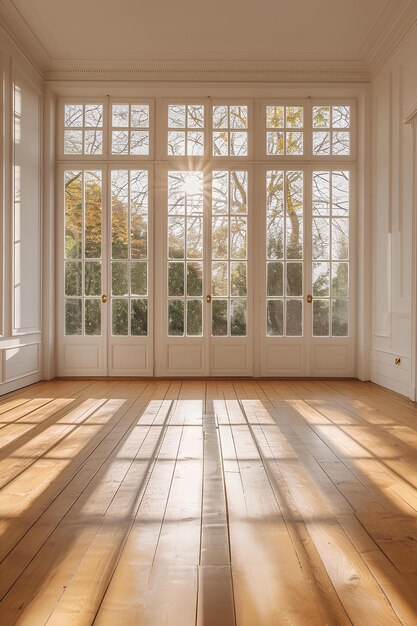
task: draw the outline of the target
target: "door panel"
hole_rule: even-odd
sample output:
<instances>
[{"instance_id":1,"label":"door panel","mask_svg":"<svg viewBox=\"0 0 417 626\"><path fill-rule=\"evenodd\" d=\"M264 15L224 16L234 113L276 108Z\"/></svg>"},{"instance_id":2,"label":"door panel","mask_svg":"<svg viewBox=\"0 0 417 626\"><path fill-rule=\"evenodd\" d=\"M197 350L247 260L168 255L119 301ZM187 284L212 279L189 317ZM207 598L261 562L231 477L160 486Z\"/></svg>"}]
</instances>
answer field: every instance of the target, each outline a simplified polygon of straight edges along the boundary
<instances>
[{"instance_id":1,"label":"door panel","mask_svg":"<svg viewBox=\"0 0 417 626\"><path fill-rule=\"evenodd\" d=\"M103 253L103 231L105 227L103 200L103 171L98 169L91 170L72 168L60 173L61 192L64 202L63 224L59 232L64 233L60 267L61 284L62 288L60 300L60 330L64 338L59 347L59 375L107 375L106 345L107 319L106 305L102 303L103 288L107 279L107 270Z\"/></svg>"},{"instance_id":2,"label":"door panel","mask_svg":"<svg viewBox=\"0 0 417 626\"><path fill-rule=\"evenodd\" d=\"M264 323L261 342L261 374L284 376L354 376L354 327L352 293L352 244L349 233L352 228L351 193L351 171L312 168L287 171L283 168L266 170L264 215L265 257Z\"/></svg>"},{"instance_id":3,"label":"door panel","mask_svg":"<svg viewBox=\"0 0 417 626\"><path fill-rule=\"evenodd\" d=\"M249 324L251 311L248 296L248 251L249 247L248 228L248 170L225 169L209 172L167 169L162 175L160 183L165 199L160 203L166 208L159 212L160 229L163 254L159 258L158 280L159 284L159 332L156 338L158 349L157 370L160 375L249 375L252 371L252 336Z\"/></svg>"},{"instance_id":4,"label":"door panel","mask_svg":"<svg viewBox=\"0 0 417 626\"><path fill-rule=\"evenodd\" d=\"M249 247L250 243L249 218L249 173L247 169L223 169L212 172L211 191L210 231L211 235L210 247L211 253L210 267L211 273L210 310L210 375L249 375L253 372L252 353L252 328L251 293L249 282Z\"/></svg>"},{"instance_id":5,"label":"door panel","mask_svg":"<svg viewBox=\"0 0 417 626\"><path fill-rule=\"evenodd\" d=\"M157 258L158 266L158 334L156 338L158 354L156 368L159 375L197 376L206 375L206 318L203 297L206 282L205 277L205 201L203 172L196 170L165 169L161 172L162 206L158 215L160 222L160 253Z\"/></svg>"},{"instance_id":6,"label":"door panel","mask_svg":"<svg viewBox=\"0 0 417 626\"><path fill-rule=\"evenodd\" d=\"M153 374L152 315L151 301L152 267L150 262L152 251L151 247L152 215L149 204L149 169L123 169L110 170L110 226L111 240L109 248L110 252L110 283L109 287L110 301L109 350L108 358L110 375L149 375Z\"/></svg>"}]
</instances>

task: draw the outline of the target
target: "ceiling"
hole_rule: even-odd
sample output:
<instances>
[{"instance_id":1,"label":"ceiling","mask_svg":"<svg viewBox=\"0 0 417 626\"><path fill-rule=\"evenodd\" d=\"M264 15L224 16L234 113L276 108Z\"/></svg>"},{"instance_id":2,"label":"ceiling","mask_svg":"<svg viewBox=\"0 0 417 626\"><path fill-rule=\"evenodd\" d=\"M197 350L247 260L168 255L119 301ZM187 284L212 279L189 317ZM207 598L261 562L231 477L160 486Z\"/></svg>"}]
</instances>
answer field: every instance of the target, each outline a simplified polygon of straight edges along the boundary
<instances>
[{"instance_id":1,"label":"ceiling","mask_svg":"<svg viewBox=\"0 0 417 626\"><path fill-rule=\"evenodd\" d=\"M194 62L297 62L366 63L374 48L403 16L403 12L411 5L417 4L415 0L165 0L21 0L0 0L0 15L16 38L28 48L45 70L64 64L68 67L95 64L151 63Z\"/></svg>"}]
</instances>

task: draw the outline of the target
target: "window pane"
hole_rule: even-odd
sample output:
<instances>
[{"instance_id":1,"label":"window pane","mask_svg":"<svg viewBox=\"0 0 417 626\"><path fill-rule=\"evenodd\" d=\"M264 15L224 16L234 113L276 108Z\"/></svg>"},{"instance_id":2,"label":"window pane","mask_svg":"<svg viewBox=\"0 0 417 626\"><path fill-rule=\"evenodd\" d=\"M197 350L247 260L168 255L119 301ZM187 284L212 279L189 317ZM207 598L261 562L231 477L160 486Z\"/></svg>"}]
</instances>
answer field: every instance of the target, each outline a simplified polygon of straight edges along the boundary
<instances>
[{"instance_id":1,"label":"window pane","mask_svg":"<svg viewBox=\"0 0 417 626\"><path fill-rule=\"evenodd\" d=\"M324 262L314 262L312 270L313 270L312 276L313 278L313 296L320 296L324 297L330 295L330 273L329 269L330 267L330 263Z\"/></svg>"},{"instance_id":2,"label":"window pane","mask_svg":"<svg viewBox=\"0 0 417 626\"><path fill-rule=\"evenodd\" d=\"M283 262L269 262L267 265L267 296L283 296Z\"/></svg>"},{"instance_id":3,"label":"window pane","mask_svg":"<svg viewBox=\"0 0 417 626\"><path fill-rule=\"evenodd\" d=\"M145 156L149 155L150 145L150 136L148 131L130 131L130 155L136 155Z\"/></svg>"},{"instance_id":4,"label":"window pane","mask_svg":"<svg viewBox=\"0 0 417 626\"><path fill-rule=\"evenodd\" d=\"M112 270L112 295L119 296L127 296L129 292L128 281L128 262L112 262L111 266Z\"/></svg>"},{"instance_id":5,"label":"window pane","mask_svg":"<svg viewBox=\"0 0 417 626\"><path fill-rule=\"evenodd\" d=\"M149 105L145 104L132 104L130 112L131 116L130 123L131 127L149 128L149 118L150 117L149 110Z\"/></svg>"},{"instance_id":6,"label":"window pane","mask_svg":"<svg viewBox=\"0 0 417 626\"><path fill-rule=\"evenodd\" d=\"M82 230L83 210L82 185L83 177L81 171L67 171L65 174L65 252L66 258L81 258L82 254Z\"/></svg>"},{"instance_id":7,"label":"window pane","mask_svg":"<svg viewBox=\"0 0 417 626\"><path fill-rule=\"evenodd\" d=\"M237 300L230 300L231 324L231 336L246 336L246 299L241 299Z\"/></svg>"},{"instance_id":8,"label":"window pane","mask_svg":"<svg viewBox=\"0 0 417 626\"><path fill-rule=\"evenodd\" d=\"M227 261L225 262L212 262L212 296L221 296L228 297L228 265Z\"/></svg>"},{"instance_id":9,"label":"window pane","mask_svg":"<svg viewBox=\"0 0 417 626\"><path fill-rule=\"evenodd\" d=\"M101 172L88 171L84 173L85 187L84 193L85 197L85 229L84 233L85 241L85 256L88 258L101 258L102 202L102 177Z\"/></svg>"},{"instance_id":10,"label":"window pane","mask_svg":"<svg viewBox=\"0 0 417 626\"><path fill-rule=\"evenodd\" d=\"M111 179L111 199L112 221L112 258L117 259L128 259L128 225L129 203L129 179L127 170L117 170L112 172Z\"/></svg>"},{"instance_id":11,"label":"window pane","mask_svg":"<svg viewBox=\"0 0 417 626\"><path fill-rule=\"evenodd\" d=\"M332 297L348 297L349 293L348 266L349 267L348 263L332 263Z\"/></svg>"},{"instance_id":12,"label":"window pane","mask_svg":"<svg viewBox=\"0 0 417 626\"><path fill-rule=\"evenodd\" d=\"M186 124L185 120L186 110L185 105L168 105L168 124L169 128L185 128Z\"/></svg>"},{"instance_id":13,"label":"window pane","mask_svg":"<svg viewBox=\"0 0 417 626\"><path fill-rule=\"evenodd\" d=\"M247 296L247 262L232 262L230 265L231 296Z\"/></svg>"},{"instance_id":14,"label":"window pane","mask_svg":"<svg viewBox=\"0 0 417 626\"><path fill-rule=\"evenodd\" d=\"M203 267L202 263L196 262L187 262L187 296L202 296L202 273Z\"/></svg>"},{"instance_id":15,"label":"window pane","mask_svg":"<svg viewBox=\"0 0 417 626\"><path fill-rule=\"evenodd\" d=\"M247 241L247 217L232 217L230 220L230 257L233 259L242 259L246 258L247 250L246 251Z\"/></svg>"},{"instance_id":16,"label":"window pane","mask_svg":"<svg viewBox=\"0 0 417 626\"><path fill-rule=\"evenodd\" d=\"M318 128L330 128L330 106L313 106L313 127Z\"/></svg>"},{"instance_id":17,"label":"window pane","mask_svg":"<svg viewBox=\"0 0 417 626\"><path fill-rule=\"evenodd\" d=\"M65 130L64 135L64 153L67 155L75 155L83 153L83 132L76 130Z\"/></svg>"},{"instance_id":18,"label":"window pane","mask_svg":"<svg viewBox=\"0 0 417 626\"><path fill-rule=\"evenodd\" d=\"M98 299L85 299L85 334L97 336L101 335L101 301Z\"/></svg>"},{"instance_id":19,"label":"window pane","mask_svg":"<svg viewBox=\"0 0 417 626\"><path fill-rule=\"evenodd\" d=\"M168 217L168 258L173 259L177 258L179 259L183 259L185 254L185 217Z\"/></svg>"},{"instance_id":20,"label":"window pane","mask_svg":"<svg viewBox=\"0 0 417 626\"><path fill-rule=\"evenodd\" d=\"M190 216L187 220L187 254L188 258L201 259L203 255L203 218L201 217Z\"/></svg>"},{"instance_id":21,"label":"window pane","mask_svg":"<svg viewBox=\"0 0 417 626\"><path fill-rule=\"evenodd\" d=\"M283 300L267 300L267 336L283 336Z\"/></svg>"},{"instance_id":22,"label":"window pane","mask_svg":"<svg viewBox=\"0 0 417 626\"><path fill-rule=\"evenodd\" d=\"M146 336L148 333L148 304L147 300L141 299L131 299L131 336Z\"/></svg>"},{"instance_id":23,"label":"window pane","mask_svg":"<svg viewBox=\"0 0 417 626\"><path fill-rule=\"evenodd\" d=\"M129 105L125 104L112 104L112 125L118 127L129 127Z\"/></svg>"},{"instance_id":24,"label":"window pane","mask_svg":"<svg viewBox=\"0 0 417 626\"><path fill-rule=\"evenodd\" d=\"M168 265L168 296L184 296L184 263L180 262L170 262Z\"/></svg>"},{"instance_id":25,"label":"window pane","mask_svg":"<svg viewBox=\"0 0 417 626\"><path fill-rule=\"evenodd\" d=\"M184 336L184 301L180 300L170 300L168 304L168 336Z\"/></svg>"},{"instance_id":26,"label":"window pane","mask_svg":"<svg viewBox=\"0 0 417 626\"><path fill-rule=\"evenodd\" d=\"M286 263L287 275L287 296L302 296L303 290L303 263Z\"/></svg>"},{"instance_id":27,"label":"window pane","mask_svg":"<svg viewBox=\"0 0 417 626\"><path fill-rule=\"evenodd\" d=\"M348 300L337 299L332 301L332 336L348 336Z\"/></svg>"},{"instance_id":28,"label":"window pane","mask_svg":"<svg viewBox=\"0 0 417 626\"><path fill-rule=\"evenodd\" d=\"M228 300L213 300L211 305L212 313L212 336L227 336L228 332L227 323L227 308Z\"/></svg>"},{"instance_id":29,"label":"window pane","mask_svg":"<svg viewBox=\"0 0 417 626\"><path fill-rule=\"evenodd\" d=\"M82 299L65 299L65 335L82 335Z\"/></svg>"},{"instance_id":30,"label":"window pane","mask_svg":"<svg viewBox=\"0 0 417 626\"><path fill-rule=\"evenodd\" d=\"M123 336L128 336L128 299L112 299L112 334L116 336L120 335Z\"/></svg>"},{"instance_id":31,"label":"window pane","mask_svg":"<svg viewBox=\"0 0 417 626\"><path fill-rule=\"evenodd\" d=\"M329 336L329 300L313 300L313 336Z\"/></svg>"},{"instance_id":32,"label":"window pane","mask_svg":"<svg viewBox=\"0 0 417 626\"><path fill-rule=\"evenodd\" d=\"M103 127L103 105L99 104L94 104L90 105L86 104L85 107L85 126L90 127Z\"/></svg>"},{"instance_id":33,"label":"window pane","mask_svg":"<svg viewBox=\"0 0 417 626\"><path fill-rule=\"evenodd\" d=\"M67 261L65 264L65 295L72 296L82 296L82 263L80 262Z\"/></svg>"},{"instance_id":34,"label":"window pane","mask_svg":"<svg viewBox=\"0 0 417 626\"><path fill-rule=\"evenodd\" d=\"M90 296L97 296L101 295L102 288L101 287L101 262L85 262L85 295Z\"/></svg>"},{"instance_id":35,"label":"window pane","mask_svg":"<svg viewBox=\"0 0 417 626\"><path fill-rule=\"evenodd\" d=\"M202 336L202 300L187 300L187 336Z\"/></svg>"},{"instance_id":36,"label":"window pane","mask_svg":"<svg viewBox=\"0 0 417 626\"><path fill-rule=\"evenodd\" d=\"M147 296L147 262L140 262L138 263L131 263L131 294L134 295Z\"/></svg>"},{"instance_id":37,"label":"window pane","mask_svg":"<svg viewBox=\"0 0 417 626\"><path fill-rule=\"evenodd\" d=\"M303 304L301 300L287 300L286 303L287 314L286 319L286 336L302 336L302 310Z\"/></svg>"},{"instance_id":38,"label":"window pane","mask_svg":"<svg viewBox=\"0 0 417 626\"><path fill-rule=\"evenodd\" d=\"M82 104L66 104L64 108L64 119L65 127L83 127L83 112L84 108Z\"/></svg>"},{"instance_id":39,"label":"window pane","mask_svg":"<svg viewBox=\"0 0 417 626\"><path fill-rule=\"evenodd\" d=\"M204 128L204 105L187 105L187 128Z\"/></svg>"}]
</instances>

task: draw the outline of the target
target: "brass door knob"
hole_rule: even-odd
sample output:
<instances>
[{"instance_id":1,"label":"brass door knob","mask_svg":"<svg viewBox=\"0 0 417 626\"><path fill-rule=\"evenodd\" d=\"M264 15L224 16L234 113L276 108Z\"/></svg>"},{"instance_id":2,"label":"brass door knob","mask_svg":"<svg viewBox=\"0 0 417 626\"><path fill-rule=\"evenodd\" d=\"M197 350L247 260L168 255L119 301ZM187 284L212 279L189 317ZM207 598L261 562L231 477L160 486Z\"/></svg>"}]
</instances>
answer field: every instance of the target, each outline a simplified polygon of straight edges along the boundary
<instances>
[{"instance_id":1,"label":"brass door knob","mask_svg":"<svg viewBox=\"0 0 417 626\"><path fill-rule=\"evenodd\" d=\"M107 295L103 294L101 297L101 301L104 303L108 302L107 301Z\"/></svg>"},{"instance_id":2,"label":"brass door knob","mask_svg":"<svg viewBox=\"0 0 417 626\"><path fill-rule=\"evenodd\" d=\"M211 295L207 295L206 297L206 301L209 305L211 303L212 299Z\"/></svg>"},{"instance_id":3,"label":"brass door knob","mask_svg":"<svg viewBox=\"0 0 417 626\"><path fill-rule=\"evenodd\" d=\"M307 303L312 303L313 299L312 295L307 295Z\"/></svg>"}]
</instances>

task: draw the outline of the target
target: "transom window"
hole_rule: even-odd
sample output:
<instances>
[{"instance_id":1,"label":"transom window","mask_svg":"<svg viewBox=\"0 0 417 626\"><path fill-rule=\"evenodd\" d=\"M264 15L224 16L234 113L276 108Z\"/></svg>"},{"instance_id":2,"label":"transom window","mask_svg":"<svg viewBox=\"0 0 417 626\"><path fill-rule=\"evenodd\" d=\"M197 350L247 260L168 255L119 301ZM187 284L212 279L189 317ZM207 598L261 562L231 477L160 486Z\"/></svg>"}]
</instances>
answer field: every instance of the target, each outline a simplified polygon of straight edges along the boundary
<instances>
[{"instance_id":1,"label":"transom window","mask_svg":"<svg viewBox=\"0 0 417 626\"><path fill-rule=\"evenodd\" d=\"M213 156L217 156L228 157L226 156L240 157L248 155L248 105L214 105L212 123L213 127L212 138L212 152Z\"/></svg>"},{"instance_id":2,"label":"transom window","mask_svg":"<svg viewBox=\"0 0 417 626\"><path fill-rule=\"evenodd\" d=\"M111 145L111 151L113 155L138 156L148 156L150 149L150 112L148 104L112 104L112 122Z\"/></svg>"},{"instance_id":3,"label":"transom window","mask_svg":"<svg viewBox=\"0 0 417 626\"><path fill-rule=\"evenodd\" d=\"M101 155L103 151L103 104L65 104L64 111L64 154L69 155Z\"/></svg>"},{"instance_id":4,"label":"transom window","mask_svg":"<svg viewBox=\"0 0 417 626\"><path fill-rule=\"evenodd\" d=\"M346 105L338 105L334 106L326 105L314 105L312 111L313 141L313 155L322 156L348 156L351 152L350 145L351 141L350 124L350 106Z\"/></svg>"},{"instance_id":5,"label":"transom window","mask_svg":"<svg viewBox=\"0 0 417 626\"><path fill-rule=\"evenodd\" d=\"M304 110L303 106L266 105L266 154L269 156L281 156L285 155L292 156L298 156L303 155L304 133L303 134L304 120Z\"/></svg>"},{"instance_id":6,"label":"transom window","mask_svg":"<svg viewBox=\"0 0 417 626\"><path fill-rule=\"evenodd\" d=\"M168 107L168 125L167 148L169 156L204 156L204 130L205 108L203 104L170 104Z\"/></svg>"}]
</instances>

